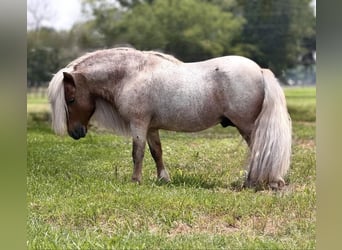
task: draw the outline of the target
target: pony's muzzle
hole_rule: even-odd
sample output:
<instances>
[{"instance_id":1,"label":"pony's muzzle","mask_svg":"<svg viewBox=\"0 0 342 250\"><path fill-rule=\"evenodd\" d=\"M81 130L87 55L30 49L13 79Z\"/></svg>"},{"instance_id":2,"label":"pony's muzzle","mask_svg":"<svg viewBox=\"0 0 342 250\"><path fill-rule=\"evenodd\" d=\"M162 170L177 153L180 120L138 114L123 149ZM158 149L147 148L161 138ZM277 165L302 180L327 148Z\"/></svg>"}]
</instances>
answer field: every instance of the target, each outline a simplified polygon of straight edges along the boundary
<instances>
[{"instance_id":1,"label":"pony's muzzle","mask_svg":"<svg viewBox=\"0 0 342 250\"><path fill-rule=\"evenodd\" d=\"M88 129L84 126L80 124L78 124L73 130L69 130L68 133L73 139L77 140L81 138L86 136L87 130Z\"/></svg>"}]
</instances>

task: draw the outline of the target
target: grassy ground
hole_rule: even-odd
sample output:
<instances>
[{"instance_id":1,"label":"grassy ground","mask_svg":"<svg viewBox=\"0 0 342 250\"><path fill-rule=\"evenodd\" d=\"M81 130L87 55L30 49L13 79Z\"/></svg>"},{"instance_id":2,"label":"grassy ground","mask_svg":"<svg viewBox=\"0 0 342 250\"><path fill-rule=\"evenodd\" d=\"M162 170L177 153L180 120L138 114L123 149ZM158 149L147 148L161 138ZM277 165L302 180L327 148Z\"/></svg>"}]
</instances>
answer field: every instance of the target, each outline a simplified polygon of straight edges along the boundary
<instances>
[{"instance_id":1,"label":"grassy ground","mask_svg":"<svg viewBox=\"0 0 342 250\"><path fill-rule=\"evenodd\" d=\"M143 174L143 183L139 186L130 182L132 171L131 140L110 134L91 132L83 140L75 141L68 137L62 138L56 136L52 133L48 122L47 103L43 98L28 97L28 127L27 134L28 156L27 162L28 208L27 230L28 234L28 249L137 249L315 249L316 194L315 185L315 88L290 88L285 89L290 113L293 119L293 135L294 141L291 168L286 179L288 186L281 192L265 191L256 192L251 189L241 189L247 147L234 128L224 129L218 126L197 134L162 132L161 136L164 152L164 160L172 178L172 183L164 184L156 182L154 163L148 151L145 155Z\"/></svg>"}]
</instances>

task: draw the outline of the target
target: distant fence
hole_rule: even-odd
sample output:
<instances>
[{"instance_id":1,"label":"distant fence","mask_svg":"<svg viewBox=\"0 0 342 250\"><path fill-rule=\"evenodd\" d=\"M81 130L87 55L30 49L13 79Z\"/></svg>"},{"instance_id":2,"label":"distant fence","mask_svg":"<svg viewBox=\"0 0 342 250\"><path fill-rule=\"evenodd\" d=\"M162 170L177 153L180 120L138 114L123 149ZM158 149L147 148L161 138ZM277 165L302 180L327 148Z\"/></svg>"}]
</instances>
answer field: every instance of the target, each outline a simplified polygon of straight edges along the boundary
<instances>
[{"instance_id":1,"label":"distant fence","mask_svg":"<svg viewBox=\"0 0 342 250\"><path fill-rule=\"evenodd\" d=\"M27 90L27 95L31 97L38 98L47 98L47 87L28 87Z\"/></svg>"}]
</instances>

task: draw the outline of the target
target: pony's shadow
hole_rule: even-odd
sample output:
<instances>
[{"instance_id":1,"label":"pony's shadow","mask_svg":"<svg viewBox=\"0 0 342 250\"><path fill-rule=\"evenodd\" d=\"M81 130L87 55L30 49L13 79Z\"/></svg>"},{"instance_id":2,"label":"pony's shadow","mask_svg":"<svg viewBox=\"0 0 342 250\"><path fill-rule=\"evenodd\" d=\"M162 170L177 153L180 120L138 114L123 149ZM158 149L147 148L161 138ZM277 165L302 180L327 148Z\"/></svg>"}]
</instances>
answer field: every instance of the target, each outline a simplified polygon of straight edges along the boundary
<instances>
[{"instance_id":1,"label":"pony's shadow","mask_svg":"<svg viewBox=\"0 0 342 250\"><path fill-rule=\"evenodd\" d=\"M173 186L178 187L184 187L204 189L217 189L221 188L237 192L239 192L245 189L244 182L243 180L237 180L230 183L223 182L220 180L214 180L216 179L210 180L206 177L208 176L200 175L190 175L178 174L174 174L172 177L170 182L166 183L165 181L161 180L156 180L156 184L160 186L165 185Z\"/></svg>"},{"instance_id":2,"label":"pony's shadow","mask_svg":"<svg viewBox=\"0 0 342 250\"><path fill-rule=\"evenodd\" d=\"M207 176L203 175L192 175L176 174L172 176L171 182L166 183L165 181L161 180L156 180L156 184L160 186L166 185L170 186L179 187L184 187L204 189L212 190L217 189L225 189L229 190L233 192L241 192L245 190L250 190L255 192L264 191L279 191L278 189L274 189L266 185L259 185L251 187L246 186L244 178L238 178L233 181L229 182L224 182L220 180L216 180L214 179L208 180Z\"/></svg>"}]
</instances>

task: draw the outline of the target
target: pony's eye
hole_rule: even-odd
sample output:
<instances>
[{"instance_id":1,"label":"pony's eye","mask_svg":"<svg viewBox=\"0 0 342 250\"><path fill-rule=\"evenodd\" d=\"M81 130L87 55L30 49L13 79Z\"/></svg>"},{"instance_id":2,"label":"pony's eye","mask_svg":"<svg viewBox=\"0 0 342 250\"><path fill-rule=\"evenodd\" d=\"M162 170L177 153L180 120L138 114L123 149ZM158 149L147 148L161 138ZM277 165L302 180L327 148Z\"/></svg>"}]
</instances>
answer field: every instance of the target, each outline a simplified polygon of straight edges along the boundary
<instances>
[{"instance_id":1,"label":"pony's eye","mask_svg":"<svg viewBox=\"0 0 342 250\"><path fill-rule=\"evenodd\" d=\"M67 99L67 103L68 105L74 103L75 101L75 99L73 98L68 100Z\"/></svg>"}]
</instances>

